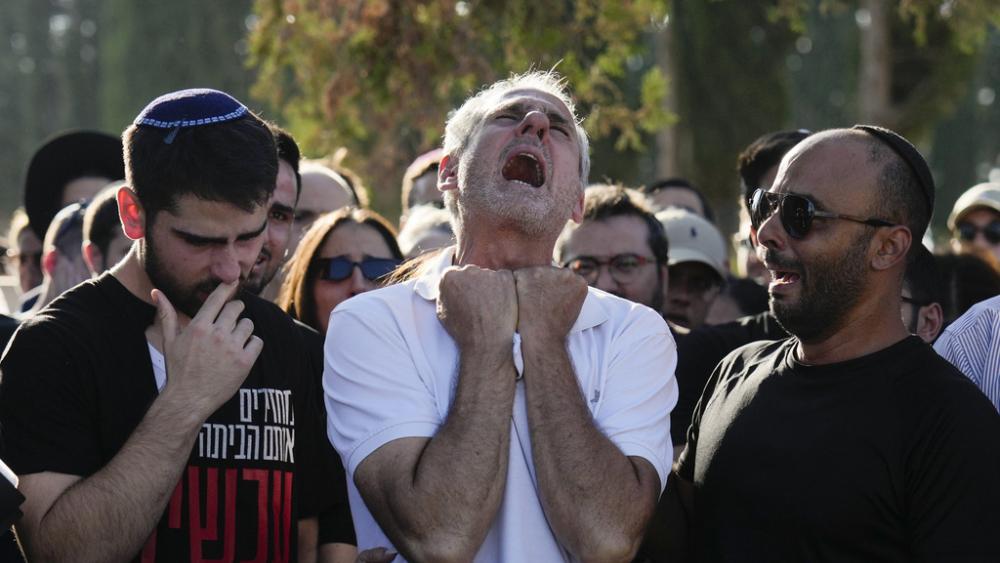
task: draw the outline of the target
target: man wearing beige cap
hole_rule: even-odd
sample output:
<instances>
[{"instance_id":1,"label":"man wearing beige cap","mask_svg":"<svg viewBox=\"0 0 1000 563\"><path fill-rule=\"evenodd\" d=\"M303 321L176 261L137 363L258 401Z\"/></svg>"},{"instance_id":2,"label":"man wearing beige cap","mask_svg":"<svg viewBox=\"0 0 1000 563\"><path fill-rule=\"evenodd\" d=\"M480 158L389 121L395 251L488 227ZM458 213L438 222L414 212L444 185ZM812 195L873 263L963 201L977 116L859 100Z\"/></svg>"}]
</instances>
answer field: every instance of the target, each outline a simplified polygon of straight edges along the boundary
<instances>
[{"instance_id":1,"label":"man wearing beige cap","mask_svg":"<svg viewBox=\"0 0 1000 563\"><path fill-rule=\"evenodd\" d=\"M670 285L664 309L665 318L676 324L691 329L702 326L712 304L718 295L727 275L725 242L717 228L702 217L682 209L668 209L655 215L665 228L670 245L668 261Z\"/></svg>"},{"instance_id":2,"label":"man wearing beige cap","mask_svg":"<svg viewBox=\"0 0 1000 563\"><path fill-rule=\"evenodd\" d=\"M956 253L987 252L1000 260L1000 182L980 183L969 189L958 198L947 221L948 228L952 233L952 248Z\"/></svg>"}]
</instances>

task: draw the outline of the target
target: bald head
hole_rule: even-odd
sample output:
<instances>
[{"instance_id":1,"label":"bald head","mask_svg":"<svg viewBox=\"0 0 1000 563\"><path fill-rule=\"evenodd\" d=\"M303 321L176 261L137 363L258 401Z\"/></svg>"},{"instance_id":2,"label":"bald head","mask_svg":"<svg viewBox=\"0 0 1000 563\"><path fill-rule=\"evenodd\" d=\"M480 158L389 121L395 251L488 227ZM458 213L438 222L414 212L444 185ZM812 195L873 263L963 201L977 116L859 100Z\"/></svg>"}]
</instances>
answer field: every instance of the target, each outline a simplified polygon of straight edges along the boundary
<instances>
[{"instance_id":1,"label":"bald head","mask_svg":"<svg viewBox=\"0 0 1000 563\"><path fill-rule=\"evenodd\" d=\"M920 240L929 222L928 204L919 180L909 165L889 144L863 129L833 129L814 134L802 141L786 154L779 169L776 185L791 164L806 165L814 172L838 181L843 187L845 197L857 198L864 203L871 216L906 226L910 231L913 239Z\"/></svg>"},{"instance_id":2,"label":"bald head","mask_svg":"<svg viewBox=\"0 0 1000 563\"><path fill-rule=\"evenodd\" d=\"M291 249L295 247L298 241L311 224L322 214L349 206L358 206L353 192L343 177L328 167L312 162L303 162L300 168L301 182L301 191L296 208L293 230Z\"/></svg>"}]
</instances>

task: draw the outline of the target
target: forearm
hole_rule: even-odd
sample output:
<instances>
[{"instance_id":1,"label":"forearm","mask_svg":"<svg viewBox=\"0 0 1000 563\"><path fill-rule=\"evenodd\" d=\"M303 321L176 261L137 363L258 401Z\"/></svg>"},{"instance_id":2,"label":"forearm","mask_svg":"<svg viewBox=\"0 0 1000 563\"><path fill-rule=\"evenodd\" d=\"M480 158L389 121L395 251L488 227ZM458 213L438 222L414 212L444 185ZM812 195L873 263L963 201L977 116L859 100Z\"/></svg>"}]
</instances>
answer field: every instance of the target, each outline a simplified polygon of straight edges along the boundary
<instances>
[{"instance_id":1,"label":"forearm","mask_svg":"<svg viewBox=\"0 0 1000 563\"><path fill-rule=\"evenodd\" d=\"M445 423L422 451L409 480L389 497L398 538L390 536L396 546L409 558L420 560L425 554L436 560L443 554L473 556L484 539L499 508L505 484L510 442L510 426L515 384L515 368L508 348L507 356L485 355L477 353L462 354L460 358L459 379L455 397Z\"/></svg>"},{"instance_id":2,"label":"forearm","mask_svg":"<svg viewBox=\"0 0 1000 563\"><path fill-rule=\"evenodd\" d=\"M526 338L522 346L525 364L527 410L531 434L533 458L543 508L555 534L566 548L583 561L606 561L629 560L639 545L645 526L655 507L658 484L642 478L631 460L597 428L583 397L564 343Z\"/></svg>"},{"instance_id":3,"label":"forearm","mask_svg":"<svg viewBox=\"0 0 1000 563\"><path fill-rule=\"evenodd\" d=\"M128 561L138 553L158 522L167 503L178 482L202 422L183 402L170 400L161 395L151 406L146 415L115 457L99 471L67 488L31 528L29 538L29 556L32 561Z\"/></svg>"}]
</instances>

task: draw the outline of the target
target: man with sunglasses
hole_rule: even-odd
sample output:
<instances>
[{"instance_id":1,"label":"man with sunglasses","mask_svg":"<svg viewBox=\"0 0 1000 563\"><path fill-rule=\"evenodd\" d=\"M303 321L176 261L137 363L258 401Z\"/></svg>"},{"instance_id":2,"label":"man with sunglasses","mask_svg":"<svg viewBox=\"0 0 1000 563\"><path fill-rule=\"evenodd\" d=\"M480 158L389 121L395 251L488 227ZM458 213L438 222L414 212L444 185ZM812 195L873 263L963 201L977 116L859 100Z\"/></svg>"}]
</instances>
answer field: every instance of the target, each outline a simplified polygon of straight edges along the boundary
<instances>
[{"instance_id":1,"label":"man with sunglasses","mask_svg":"<svg viewBox=\"0 0 1000 563\"><path fill-rule=\"evenodd\" d=\"M987 252L1000 261L1000 182L990 182L976 185L965 192L957 199L947 223L952 235L952 248L956 253L979 252Z\"/></svg>"},{"instance_id":2,"label":"man with sunglasses","mask_svg":"<svg viewBox=\"0 0 1000 563\"><path fill-rule=\"evenodd\" d=\"M350 298L333 311L327 336L324 380L331 439L344 459L360 549L391 546L408 561L628 561L634 555L670 466L669 413L676 398L674 344L665 322L654 310L594 289L571 270L552 266L554 246L568 219L581 220L589 165L588 142L561 78L550 72L533 72L498 82L465 101L447 122L438 182L455 225L457 245L423 259L410 280Z\"/></svg>"},{"instance_id":3,"label":"man with sunglasses","mask_svg":"<svg viewBox=\"0 0 1000 563\"><path fill-rule=\"evenodd\" d=\"M923 158L905 139L881 127L858 126L818 133L802 141L784 157L771 190L753 192L751 215L758 242L757 252L770 273L770 308L791 338L750 344L729 354L716 369L695 412L670 498L676 520L665 531L689 538L696 560L857 561L987 561L1000 556L1000 417L978 389L902 324L900 304L903 275L912 244L919 244L933 208L934 184Z\"/></svg>"}]
</instances>

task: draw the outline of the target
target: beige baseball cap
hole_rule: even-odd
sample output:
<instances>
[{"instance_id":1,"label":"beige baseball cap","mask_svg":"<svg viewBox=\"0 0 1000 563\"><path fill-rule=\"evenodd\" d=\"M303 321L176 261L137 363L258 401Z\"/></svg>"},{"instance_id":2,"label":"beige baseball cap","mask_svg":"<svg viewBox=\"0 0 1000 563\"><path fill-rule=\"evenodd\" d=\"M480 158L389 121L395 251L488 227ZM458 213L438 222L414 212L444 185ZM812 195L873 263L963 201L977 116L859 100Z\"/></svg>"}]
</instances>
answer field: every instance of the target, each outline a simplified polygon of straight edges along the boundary
<instances>
[{"instance_id":1,"label":"beige baseball cap","mask_svg":"<svg viewBox=\"0 0 1000 563\"><path fill-rule=\"evenodd\" d=\"M668 266L686 262L699 262L708 265L724 280L727 275L727 266L726 245L722 235L714 225L702 217L684 209L669 208L656 214L656 218L663 224L669 243Z\"/></svg>"},{"instance_id":2,"label":"beige baseball cap","mask_svg":"<svg viewBox=\"0 0 1000 563\"><path fill-rule=\"evenodd\" d=\"M954 230L959 219L968 212L975 208L983 207L988 208L1000 213L1000 182L989 182L976 185L965 192L957 199L947 221L948 230Z\"/></svg>"}]
</instances>

